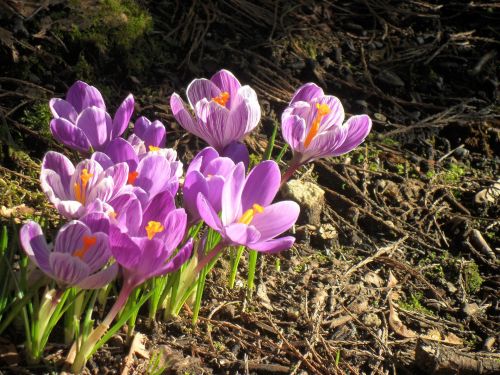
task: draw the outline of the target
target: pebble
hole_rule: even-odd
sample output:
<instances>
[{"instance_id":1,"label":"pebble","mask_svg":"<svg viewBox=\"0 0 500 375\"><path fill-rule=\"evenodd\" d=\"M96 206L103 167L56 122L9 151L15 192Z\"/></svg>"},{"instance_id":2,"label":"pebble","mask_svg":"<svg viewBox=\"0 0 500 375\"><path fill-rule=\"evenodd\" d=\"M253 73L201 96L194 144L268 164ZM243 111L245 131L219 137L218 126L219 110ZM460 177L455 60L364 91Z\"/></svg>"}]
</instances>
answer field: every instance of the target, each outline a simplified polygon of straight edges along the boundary
<instances>
[{"instance_id":1,"label":"pebble","mask_svg":"<svg viewBox=\"0 0 500 375\"><path fill-rule=\"evenodd\" d=\"M463 159L468 157L470 153L467 149L462 147L458 147L458 148L454 150L453 155L455 157L458 159Z\"/></svg>"}]
</instances>

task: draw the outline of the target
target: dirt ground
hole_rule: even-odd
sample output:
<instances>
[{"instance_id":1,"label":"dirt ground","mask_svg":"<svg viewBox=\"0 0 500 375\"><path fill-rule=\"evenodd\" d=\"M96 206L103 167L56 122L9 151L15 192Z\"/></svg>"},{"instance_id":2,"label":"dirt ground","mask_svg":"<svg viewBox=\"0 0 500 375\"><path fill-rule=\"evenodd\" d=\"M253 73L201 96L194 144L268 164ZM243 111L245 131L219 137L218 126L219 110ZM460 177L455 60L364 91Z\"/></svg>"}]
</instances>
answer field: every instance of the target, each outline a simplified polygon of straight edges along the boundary
<instances>
[{"instance_id":1,"label":"dirt ground","mask_svg":"<svg viewBox=\"0 0 500 375\"><path fill-rule=\"evenodd\" d=\"M303 168L297 176L303 182L315 182L324 190L324 204L302 205L304 213L295 229L297 243L292 250L277 257L261 257L253 299L245 299L245 261L235 289L227 289L228 262L223 259L209 278L198 325L192 328L187 308L176 321L150 322L143 316L136 330L145 350L130 354L128 373L151 373L151 357L158 357L167 374L500 374L499 336L500 156L499 66L500 3L492 1L400 1L378 0L327 1L244 0L164 1L25 1L5 0L0 3L0 207L0 222L13 224L30 215L45 216L56 227L58 218L40 191L38 181L40 159L48 149L64 150L49 137L47 99L62 95L76 78L97 85L114 109L129 91L136 96L136 112L161 119L169 128L168 142L186 163L204 144L179 128L169 110L168 97L174 91L181 92L194 77L206 77L225 67L256 90L264 112L260 127L246 142L254 154L262 155L273 127L296 87L311 80L341 99L348 114L366 113L373 119L374 129L362 147L344 157L322 160ZM37 374L57 372L66 349L55 337L48 347L44 365L34 368L22 363L22 329L11 328L0 340L0 346L13 345L20 356L17 364L0 363L0 373ZM122 331L88 362L89 374L121 374L129 349ZM279 137L275 154L284 146Z\"/></svg>"}]
</instances>

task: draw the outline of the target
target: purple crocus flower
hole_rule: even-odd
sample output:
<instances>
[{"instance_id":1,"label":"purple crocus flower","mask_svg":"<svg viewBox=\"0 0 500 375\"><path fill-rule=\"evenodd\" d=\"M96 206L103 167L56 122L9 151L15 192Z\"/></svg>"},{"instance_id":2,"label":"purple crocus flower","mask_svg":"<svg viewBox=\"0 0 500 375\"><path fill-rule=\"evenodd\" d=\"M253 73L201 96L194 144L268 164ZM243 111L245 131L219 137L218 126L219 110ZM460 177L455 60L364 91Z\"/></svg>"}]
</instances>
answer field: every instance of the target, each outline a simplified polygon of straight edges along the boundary
<instances>
[{"instance_id":1,"label":"purple crocus flower","mask_svg":"<svg viewBox=\"0 0 500 375\"><path fill-rule=\"evenodd\" d=\"M104 153L97 152L92 155L92 159L97 161L104 169L124 162L128 165L127 188L133 187L136 195L142 196L147 195L150 199L160 192L167 190L173 195L176 194L179 184L179 179L183 172L182 168L182 164L177 158L177 153L173 149L150 148L150 152L143 152L143 146L136 147L121 137L110 142ZM135 191L142 188L142 192Z\"/></svg>"},{"instance_id":2,"label":"purple crocus flower","mask_svg":"<svg viewBox=\"0 0 500 375\"><path fill-rule=\"evenodd\" d=\"M98 289L112 281L117 275L118 267L116 263L104 268L111 255L108 244L108 234L109 222L106 215L94 212L83 217L79 220L73 220L63 226L57 234L53 250L47 245L46 240L41 228L37 223L30 221L21 228L20 235L21 245L32 262L36 265L48 276L58 283L69 287L76 286L83 289Z\"/></svg>"},{"instance_id":3,"label":"purple crocus flower","mask_svg":"<svg viewBox=\"0 0 500 375\"><path fill-rule=\"evenodd\" d=\"M188 212L191 224L198 221L200 217L196 203L198 193L202 193L217 213L221 210L221 195L225 180L233 171L235 164L230 158L224 157L220 157L217 151L211 147L207 147L197 154L190 164L187 171L183 187L184 206Z\"/></svg>"},{"instance_id":4,"label":"purple crocus flower","mask_svg":"<svg viewBox=\"0 0 500 375\"><path fill-rule=\"evenodd\" d=\"M237 164L231 173L226 179L222 189L221 216L202 193L198 193L197 204L200 215L207 225L221 233L224 245L243 245L254 250L267 253L274 253L290 248L296 239L290 236L274 238L289 229L297 220L300 209L297 203L290 201L283 201L271 204L279 189L281 177L278 165L273 161L265 161L255 166L246 178L243 163Z\"/></svg>"},{"instance_id":5,"label":"purple crocus flower","mask_svg":"<svg viewBox=\"0 0 500 375\"><path fill-rule=\"evenodd\" d=\"M144 142L145 146L148 150L154 150L158 148L164 148L166 143L166 132L165 127L160 121L156 120L152 122L144 116L140 116L136 121L134 125L134 134L138 137Z\"/></svg>"},{"instance_id":6,"label":"purple crocus flower","mask_svg":"<svg viewBox=\"0 0 500 375\"><path fill-rule=\"evenodd\" d=\"M50 99L49 106L54 117L50 124L51 132L56 139L69 147L78 151L87 152L92 149L97 150L103 150L111 140L122 135L128 125L134 109L134 99L132 95L128 95L117 110L113 119L106 111L106 107L101 93L94 87L82 81L77 81L69 89L66 96L66 100L57 98Z\"/></svg>"},{"instance_id":7,"label":"purple crocus flower","mask_svg":"<svg viewBox=\"0 0 500 375\"><path fill-rule=\"evenodd\" d=\"M294 155L292 163L297 167L308 162L322 157L337 156L349 152L363 142L371 129L372 123L370 118L366 115L353 116L343 124L345 113L339 98L329 95L325 95L322 89L313 83L307 83L299 88L295 93L289 105L282 114L282 135L293 151Z\"/></svg>"},{"instance_id":8,"label":"purple crocus flower","mask_svg":"<svg viewBox=\"0 0 500 375\"><path fill-rule=\"evenodd\" d=\"M113 165L105 169L96 161L87 159L82 161L75 167L67 157L57 152L49 151L43 159L40 178L42 189L61 215L69 219L78 218L91 211L99 210L99 206L113 198L127 182L128 174L128 166L125 162Z\"/></svg>"},{"instance_id":9,"label":"purple crocus flower","mask_svg":"<svg viewBox=\"0 0 500 375\"><path fill-rule=\"evenodd\" d=\"M125 231L123 227L113 225L110 229L110 249L117 262L122 266L124 281L128 288L133 288L150 278L177 270L191 255L192 247L192 241L188 242L175 256L174 251L183 239L186 228L187 216L184 209L176 209L173 197L167 192L163 192L153 199L143 213L138 208L136 219Z\"/></svg>"},{"instance_id":10,"label":"purple crocus flower","mask_svg":"<svg viewBox=\"0 0 500 375\"><path fill-rule=\"evenodd\" d=\"M212 76L210 80L206 79L196 79L191 82L186 91L187 96L191 109L195 114L195 119L191 116L190 112L186 109L182 100L179 95L175 93L171 96L170 103L174 116L184 129L203 139L220 153L223 153L225 147L235 141L239 141L256 127L261 117L261 112L255 91L248 86L242 86L232 73L226 70L221 70Z\"/></svg>"}]
</instances>

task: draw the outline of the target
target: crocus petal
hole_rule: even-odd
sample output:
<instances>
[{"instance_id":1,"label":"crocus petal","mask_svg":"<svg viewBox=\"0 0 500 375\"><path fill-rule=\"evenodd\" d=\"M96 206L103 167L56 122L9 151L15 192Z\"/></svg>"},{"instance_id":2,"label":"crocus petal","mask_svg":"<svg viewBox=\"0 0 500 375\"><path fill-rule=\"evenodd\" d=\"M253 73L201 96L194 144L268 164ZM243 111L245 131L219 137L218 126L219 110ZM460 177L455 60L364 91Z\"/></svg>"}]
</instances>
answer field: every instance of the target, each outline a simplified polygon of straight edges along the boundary
<instances>
[{"instance_id":1,"label":"crocus petal","mask_svg":"<svg viewBox=\"0 0 500 375\"><path fill-rule=\"evenodd\" d=\"M284 237L276 239L260 242L251 244L249 247L250 248L257 251L269 254L277 253L291 248L295 241L295 238L291 236L286 236L288 237Z\"/></svg>"},{"instance_id":2,"label":"crocus petal","mask_svg":"<svg viewBox=\"0 0 500 375\"><path fill-rule=\"evenodd\" d=\"M46 273L50 272L49 257L50 252L41 228L35 221L29 221L20 229L20 241L23 249L32 262L42 269Z\"/></svg>"},{"instance_id":3,"label":"crocus petal","mask_svg":"<svg viewBox=\"0 0 500 375\"><path fill-rule=\"evenodd\" d=\"M205 223L212 228L220 231L222 228L222 223L217 213L207 200L203 195L204 194L199 193L197 199L197 206L199 214Z\"/></svg>"},{"instance_id":4,"label":"crocus petal","mask_svg":"<svg viewBox=\"0 0 500 375\"><path fill-rule=\"evenodd\" d=\"M144 211L142 219L142 226L139 231L139 236L146 236L145 226L147 226L150 221L155 221L159 222L163 224L164 222L172 211L175 210L175 202L173 197L168 191L164 191L154 196L148 206ZM164 224L165 231L161 233L163 234L169 230ZM183 230L180 227L179 230Z\"/></svg>"},{"instance_id":5,"label":"crocus petal","mask_svg":"<svg viewBox=\"0 0 500 375\"><path fill-rule=\"evenodd\" d=\"M184 206L190 215L190 220L197 221L199 217L197 206L197 197L200 192L204 197L208 196L208 185L206 180L204 176L198 171L194 170L186 175L183 187L183 196Z\"/></svg>"},{"instance_id":6,"label":"crocus petal","mask_svg":"<svg viewBox=\"0 0 500 375\"><path fill-rule=\"evenodd\" d=\"M235 140L239 140L244 130L241 124L237 123L231 124L228 123L229 114L229 110L215 102L203 99L196 103L195 112L198 119L198 136L203 139L209 144L220 152L228 144Z\"/></svg>"},{"instance_id":7,"label":"crocus petal","mask_svg":"<svg viewBox=\"0 0 500 375\"><path fill-rule=\"evenodd\" d=\"M134 134L138 136L139 138L144 139L144 134L151 123L151 121L147 118L145 116L141 116L135 121L134 126Z\"/></svg>"},{"instance_id":8,"label":"crocus petal","mask_svg":"<svg viewBox=\"0 0 500 375\"><path fill-rule=\"evenodd\" d=\"M343 125L347 127L347 135L345 140L340 147L337 148L333 154L333 156L337 156L348 152L355 148L362 143L370 131L372 126L372 122L368 115L359 115L353 116Z\"/></svg>"},{"instance_id":9,"label":"crocus petal","mask_svg":"<svg viewBox=\"0 0 500 375\"><path fill-rule=\"evenodd\" d=\"M73 219L78 218L85 214L86 210L84 206L80 202L72 200L66 201L59 201L54 204L57 210L61 215L67 219Z\"/></svg>"},{"instance_id":10,"label":"crocus petal","mask_svg":"<svg viewBox=\"0 0 500 375\"><path fill-rule=\"evenodd\" d=\"M68 185L64 186L61 180L61 176L52 170L43 170L40 177L42 189L51 203L56 204L61 200L70 199L70 195L67 191Z\"/></svg>"},{"instance_id":11,"label":"crocus petal","mask_svg":"<svg viewBox=\"0 0 500 375\"><path fill-rule=\"evenodd\" d=\"M137 219L142 217L142 207L140 201L134 193L128 192L129 193L122 194L112 199L109 203L112 208L113 206L113 211L116 215L116 220L123 230L128 232L132 235L136 235L140 229L141 221Z\"/></svg>"},{"instance_id":12,"label":"crocus petal","mask_svg":"<svg viewBox=\"0 0 500 375\"><path fill-rule=\"evenodd\" d=\"M112 196L116 195L125 184L127 183L129 174L129 166L125 163L119 163L115 165L108 168L104 171L104 175L111 178L113 185Z\"/></svg>"},{"instance_id":13,"label":"crocus petal","mask_svg":"<svg viewBox=\"0 0 500 375\"><path fill-rule=\"evenodd\" d=\"M71 161L64 155L53 151L48 151L45 155L43 160L41 170L49 169L54 171L61 177L61 182L65 185L69 184L71 177L74 173L75 169Z\"/></svg>"},{"instance_id":14,"label":"crocus petal","mask_svg":"<svg viewBox=\"0 0 500 375\"><path fill-rule=\"evenodd\" d=\"M75 125L83 131L94 149L102 151L109 141L110 137L109 130L111 127L112 120L108 113L103 109L95 107L90 107L83 110L78 117Z\"/></svg>"},{"instance_id":15,"label":"crocus petal","mask_svg":"<svg viewBox=\"0 0 500 375\"><path fill-rule=\"evenodd\" d=\"M201 137L201 134L198 129L198 126L190 113L186 109L182 100L177 93L173 93L170 99L170 104L173 114L175 118L183 128L189 132L194 134L197 136Z\"/></svg>"},{"instance_id":16,"label":"crocus petal","mask_svg":"<svg viewBox=\"0 0 500 375\"><path fill-rule=\"evenodd\" d=\"M298 204L292 201L281 201L263 208L263 212L255 214L251 223L260 233L261 237L260 236L261 241L273 238L290 229L297 219L300 212L300 208Z\"/></svg>"},{"instance_id":17,"label":"crocus petal","mask_svg":"<svg viewBox=\"0 0 500 375\"><path fill-rule=\"evenodd\" d=\"M290 146L292 150L301 150L301 144L303 144L305 137L305 133L306 129L305 120L297 115L289 115L282 118L282 134L284 139Z\"/></svg>"},{"instance_id":18,"label":"crocus petal","mask_svg":"<svg viewBox=\"0 0 500 375\"><path fill-rule=\"evenodd\" d=\"M209 178L212 176L221 176L226 177L230 175L235 166L235 164L230 158L226 157L218 157L207 164L202 173Z\"/></svg>"},{"instance_id":19,"label":"crocus petal","mask_svg":"<svg viewBox=\"0 0 500 375\"><path fill-rule=\"evenodd\" d=\"M311 101L316 98L324 96L324 93L322 89L314 83L307 83L297 89L292 98L290 104L292 104L298 101L303 101L307 102Z\"/></svg>"},{"instance_id":20,"label":"crocus petal","mask_svg":"<svg viewBox=\"0 0 500 375\"><path fill-rule=\"evenodd\" d=\"M258 231L254 226L241 223L234 223L224 228L225 234L228 238L233 244L246 245L253 243L258 241L260 237L260 233Z\"/></svg>"},{"instance_id":21,"label":"crocus petal","mask_svg":"<svg viewBox=\"0 0 500 375\"><path fill-rule=\"evenodd\" d=\"M96 273L85 278L76 284L76 286L82 289L99 289L105 286L115 279L118 273L119 269L118 263L114 263L106 268Z\"/></svg>"},{"instance_id":22,"label":"crocus petal","mask_svg":"<svg viewBox=\"0 0 500 375\"><path fill-rule=\"evenodd\" d=\"M255 204L266 206L272 202L279 189L281 180L281 176L279 168L276 162L270 160L266 160L254 167L247 177L241 198L242 206L242 212L244 212Z\"/></svg>"},{"instance_id":23,"label":"crocus petal","mask_svg":"<svg viewBox=\"0 0 500 375\"><path fill-rule=\"evenodd\" d=\"M200 171L203 175L204 169L208 164L212 160L220 156L214 148L210 147L206 147L195 156L190 163L186 173L187 176L191 171L195 170Z\"/></svg>"},{"instance_id":24,"label":"crocus petal","mask_svg":"<svg viewBox=\"0 0 500 375\"><path fill-rule=\"evenodd\" d=\"M240 163L235 166L232 173L227 178L223 188L221 201L222 209L221 219L224 225L228 225L236 221L238 217L242 215L242 210L240 202L245 180L245 172L243 163Z\"/></svg>"},{"instance_id":25,"label":"crocus petal","mask_svg":"<svg viewBox=\"0 0 500 375\"><path fill-rule=\"evenodd\" d=\"M58 281L72 286L84 279L90 274L90 269L83 261L78 258L66 253L52 252L49 257L49 261L52 275L50 276Z\"/></svg>"},{"instance_id":26,"label":"crocus petal","mask_svg":"<svg viewBox=\"0 0 500 375\"><path fill-rule=\"evenodd\" d=\"M114 193L114 189L115 185L112 177L109 176L102 178L99 182L92 186L88 188L87 202L92 202L98 199L104 202L108 201L112 197ZM122 164L125 165L127 164Z\"/></svg>"},{"instance_id":27,"label":"crocus petal","mask_svg":"<svg viewBox=\"0 0 500 375\"><path fill-rule=\"evenodd\" d=\"M96 233L93 233L92 236L95 237L96 241L83 256L82 260L89 266L91 274L101 269L108 261L111 255L109 248L108 239L108 235L100 232Z\"/></svg>"},{"instance_id":28,"label":"crocus petal","mask_svg":"<svg viewBox=\"0 0 500 375\"><path fill-rule=\"evenodd\" d=\"M230 71L226 70L221 70L216 73L211 77L210 81L214 83L220 90L222 92L229 92L229 98L226 104L227 108L231 108L235 97L241 85L235 76Z\"/></svg>"},{"instance_id":29,"label":"crocus petal","mask_svg":"<svg viewBox=\"0 0 500 375\"><path fill-rule=\"evenodd\" d=\"M240 103L244 103L246 107L246 117L245 122L246 128L244 134L247 134L253 130L257 125L260 120L261 116L261 109L257 97L256 93L250 86L246 85L241 87L238 91L237 98L233 107L237 107Z\"/></svg>"},{"instance_id":30,"label":"crocus petal","mask_svg":"<svg viewBox=\"0 0 500 375\"><path fill-rule=\"evenodd\" d=\"M67 93L66 98L67 101L72 104L76 111L79 113L86 108L93 106L103 109L106 109L101 93L95 87L91 86L86 83L81 81L76 81L70 88Z\"/></svg>"},{"instance_id":31,"label":"crocus petal","mask_svg":"<svg viewBox=\"0 0 500 375\"><path fill-rule=\"evenodd\" d=\"M344 121L345 115L344 109L340 101L336 96L326 95L319 99L318 98L317 104L326 104L330 110L329 113L324 116L321 122L320 131L325 131L330 128L334 126L341 126ZM315 113L317 113L317 108L315 108Z\"/></svg>"},{"instance_id":32,"label":"crocus petal","mask_svg":"<svg viewBox=\"0 0 500 375\"><path fill-rule=\"evenodd\" d=\"M108 215L102 212L96 212L94 211L87 214L80 218L80 221L84 223L89 229L93 233L97 232L101 232L107 234L109 230L109 222L110 220Z\"/></svg>"},{"instance_id":33,"label":"crocus petal","mask_svg":"<svg viewBox=\"0 0 500 375\"><path fill-rule=\"evenodd\" d=\"M56 238L54 250L55 252L72 254L83 247L83 238L85 235L90 236L91 234L89 229L82 221L73 220L63 226L59 231Z\"/></svg>"},{"instance_id":34,"label":"crocus petal","mask_svg":"<svg viewBox=\"0 0 500 375\"><path fill-rule=\"evenodd\" d=\"M345 141L348 129L344 126L339 127L334 127L331 129L315 136L309 147L305 148L301 158L301 162L304 163L314 160L321 157L333 156Z\"/></svg>"},{"instance_id":35,"label":"crocus petal","mask_svg":"<svg viewBox=\"0 0 500 375\"><path fill-rule=\"evenodd\" d=\"M187 222L187 216L184 209L177 209L170 212L167 217L163 224L165 230L157 235L158 239L162 241L166 251L170 252L174 250L179 244L182 240L184 236Z\"/></svg>"},{"instance_id":36,"label":"crocus petal","mask_svg":"<svg viewBox=\"0 0 500 375\"><path fill-rule=\"evenodd\" d=\"M190 257L192 253L193 245L193 240L191 237L186 244L179 250L175 256L171 258L165 266L161 268L161 271L157 276L177 271Z\"/></svg>"},{"instance_id":37,"label":"crocus petal","mask_svg":"<svg viewBox=\"0 0 500 375\"><path fill-rule=\"evenodd\" d=\"M170 164L166 159L159 155L152 154L147 156L141 160L137 168L138 175L133 185L140 187L149 193L150 196L154 196L167 188L168 183L171 178L170 175Z\"/></svg>"},{"instance_id":38,"label":"crocus petal","mask_svg":"<svg viewBox=\"0 0 500 375\"><path fill-rule=\"evenodd\" d=\"M230 158L235 164L242 162L245 166L245 170L248 169L249 161L249 153L247 148L244 143L238 142L232 142L223 149L221 156Z\"/></svg>"},{"instance_id":39,"label":"crocus petal","mask_svg":"<svg viewBox=\"0 0 500 375\"><path fill-rule=\"evenodd\" d=\"M157 120L152 122L145 132L143 137L146 147L149 148L149 146L164 148L166 143L166 133L165 126L159 121Z\"/></svg>"},{"instance_id":40,"label":"crocus petal","mask_svg":"<svg viewBox=\"0 0 500 375\"><path fill-rule=\"evenodd\" d=\"M128 269L132 269L138 265L141 261L142 251L140 247L126 234L121 232L117 227L112 226L110 229L109 238L110 251L120 265Z\"/></svg>"},{"instance_id":41,"label":"crocus petal","mask_svg":"<svg viewBox=\"0 0 500 375\"><path fill-rule=\"evenodd\" d=\"M215 175L207 179L207 189L208 191L206 196L213 207L215 211L220 212L222 208L221 203L222 192L224 185L225 181L225 177Z\"/></svg>"},{"instance_id":42,"label":"crocus petal","mask_svg":"<svg viewBox=\"0 0 500 375\"><path fill-rule=\"evenodd\" d=\"M91 160L95 160L97 162L101 165L103 169L106 169L114 165L114 163L110 157L104 153L102 152L97 151L92 154L91 159Z\"/></svg>"},{"instance_id":43,"label":"crocus petal","mask_svg":"<svg viewBox=\"0 0 500 375\"><path fill-rule=\"evenodd\" d=\"M189 102L192 108L194 109L196 105L200 100L205 99L210 102L214 98L220 95L221 91L212 81L204 78L193 80L188 86L186 90L186 94Z\"/></svg>"},{"instance_id":44,"label":"crocus petal","mask_svg":"<svg viewBox=\"0 0 500 375\"><path fill-rule=\"evenodd\" d=\"M139 160L137 154L134 149L132 145L123 138L115 138L108 144L105 150L105 154L106 154L112 159L114 163L127 162L130 171L136 171Z\"/></svg>"},{"instance_id":45,"label":"crocus petal","mask_svg":"<svg viewBox=\"0 0 500 375\"><path fill-rule=\"evenodd\" d=\"M75 109L70 103L63 99L54 98L49 101L49 105L52 115L56 118L63 118L75 124L78 114Z\"/></svg>"},{"instance_id":46,"label":"crocus petal","mask_svg":"<svg viewBox=\"0 0 500 375\"><path fill-rule=\"evenodd\" d=\"M90 189L98 182L101 177L103 170L102 166L94 160L86 159L78 163L72 176L70 182L70 194L72 198L75 198L75 192L73 188L76 185L81 184L81 178L83 170L85 169L87 173L91 175L87 183L86 192L87 197Z\"/></svg>"},{"instance_id":47,"label":"crocus petal","mask_svg":"<svg viewBox=\"0 0 500 375\"><path fill-rule=\"evenodd\" d=\"M61 118L51 119L50 126L51 132L55 139L67 146L78 151L85 152L89 150L91 145L84 132L79 128L74 125L69 121L65 119Z\"/></svg>"},{"instance_id":48,"label":"crocus petal","mask_svg":"<svg viewBox=\"0 0 500 375\"><path fill-rule=\"evenodd\" d=\"M128 126L134 109L135 100L132 94L129 94L121 104L117 110L113 119L111 135L111 139L121 136Z\"/></svg>"}]
</instances>

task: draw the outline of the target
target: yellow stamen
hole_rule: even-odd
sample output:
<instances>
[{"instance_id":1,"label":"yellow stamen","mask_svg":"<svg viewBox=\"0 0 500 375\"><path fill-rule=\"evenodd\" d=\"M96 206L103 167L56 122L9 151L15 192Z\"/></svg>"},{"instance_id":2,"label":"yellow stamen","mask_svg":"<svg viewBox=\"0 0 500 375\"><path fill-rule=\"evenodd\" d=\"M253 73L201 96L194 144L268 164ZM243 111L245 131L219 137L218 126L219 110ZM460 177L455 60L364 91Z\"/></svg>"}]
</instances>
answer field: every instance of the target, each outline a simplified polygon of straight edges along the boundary
<instances>
[{"instance_id":1,"label":"yellow stamen","mask_svg":"<svg viewBox=\"0 0 500 375\"><path fill-rule=\"evenodd\" d=\"M227 103L230 97L229 93L225 91L223 92L222 92L216 97L212 98L212 100L222 106L226 106Z\"/></svg>"},{"instance_id":2,"label":"yellow stamen","mask_svg":"<svg viewBox=\"0 0 500 375\"><path fill-rule=\"evenodd\" d=\"M154 145L149 145L149 151L159 151L160 149L160 147L152 146Z\"/></svg>"},{"instance_id":3,"label":"yellow stamen","mask_svg":"<svg viewBox=\"0 0 500 375\"><path fill-rule=\"evenodd\" d=\"M304 147L308 147L318 132L321 121L323 118L325 116L331 112L331 110L327 104L323 103L321 104L317 103L316 105L317 109L317 113L313 121L310 129L308 133L304 142Z\"/></svg>"},{"instance_id":4,"label":"yellow stamen","mask_svg":"<svg viewBox=\"0 0 500 375\"><path fill-rule=\"evenodd\" d=\"M81 183L74 183L74 193L76 200L80 202L81 204L85 204L86 196L86 188L89 181L93 176L93 174L89 173L88 174L88 169L84 168L81 173L80 175L80 179Z\"/></svg>"},{"instance_id":5,"label":"yellow stamen","mask_svg":"<svg viewBox=\"0 0 500 375\"><path fill-rule=\"evenodd\" d=\"M110 211L108 214L108 216L114 219L116 219L117 215L118 215L117 212L113 211Z\"/></svg>"},{"instance_id":6,"label":"yellow stamen","mask_svg":"<svg viewBox=\"0 0 500 375\"><path fill-rule=\"evenodd\" d=\"M96 242L96 237L94 236L90 236L84 235L82 239L83 244L81 248L77 250L73 253L73 256L78 257L82 260L83 258L88 251Z\"/></svg>"},{"instance_id":7,"label":"yellow stamen","mask_svg":"<svg viewBox=\"0 0 500 375\"><path fill-rule=\"evenodd\" d=\"M149 221L147 226L145 227L145 231L146 229L148 239L153 239L154 235L163 231L164 229L160 222L154 221Z\"/></svg>"},{"instance_id":8,"label":"yellow stamen","mask_svg":"<svg viewBox=\"0 0 500 375\"><path fill-rule=\"evenodd\" d=\"M128 174L128 178L127 183L131 185L133 185L135 181L138 176L138 172L137 171L133 171Z\"/></svg>"},{"instance_id":9,"label":"yellow stamen","mask_svg":"<svg viewBox=\"0 0 500 375\"><path fill-rule=\"evenodd\" d=\"M240 218L238 222L241 223L249 225L257 213L261 213L264 211L264 207L258 204L253 204L252 208L246 210Z\"/></svg>"}]
</instances>

